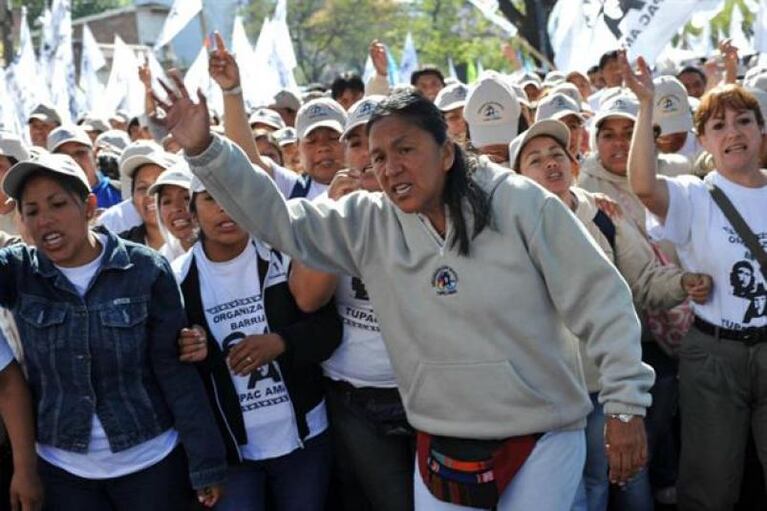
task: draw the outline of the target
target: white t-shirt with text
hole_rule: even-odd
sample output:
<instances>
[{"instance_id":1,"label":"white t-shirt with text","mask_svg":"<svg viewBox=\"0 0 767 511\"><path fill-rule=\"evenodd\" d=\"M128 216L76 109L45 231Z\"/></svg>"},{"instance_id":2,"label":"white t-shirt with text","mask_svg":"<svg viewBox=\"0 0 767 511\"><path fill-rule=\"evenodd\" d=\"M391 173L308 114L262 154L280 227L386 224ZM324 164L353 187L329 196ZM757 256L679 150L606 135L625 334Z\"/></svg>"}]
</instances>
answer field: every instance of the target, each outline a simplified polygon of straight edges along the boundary
<instances>
[{"instance_id":1,"label":"white t-shirt with text","mask_svg":"<svg viewBox=\"0 0 767 511\"><path fill-rule=\"evenodd\" d=\"M208 259L201 243L197 243L192 250L200 277L202 303L207 323L220 348L225 355L247 336L264 334L270 331L263 304L263 290L267 287L287 280L288 258L283 258L284 264L272 263L263 286L259 279L257 249L251 242L239 256L225 262L213 262ZM230 372L239 400L249 442L240 448L243 458L251 460L262 460L289 454L300 446L300 442L292 405L278 362L274 361L262 366L248 376L239 376ZM307 417L311 437L320 433L328 427L323 403L309 413ZM269 250L263 250L265 256L269 258Z\"/></svg>"},{"instance_id":2,"label":"white t-shirt with text","mask_svg":"<svg viewBox=\"0 0 767 511\"><path fill-rule=\"evenodd\" d=\"M692 304L695 314L708 322L725 328L738 330L767 325L767 286L758 263L735 230L712 198L705 182L694 176L682 176L672 179L667 179L670 202L665 224L651 214L647 214L647 225L649 234L656 239L667 240L675 244L682 265L687 271L707 273L713 277L714 285L710 299L704 304ZM730 181L715 171L706 176L706 180L710 180L723 191L758 238L763 248L767 246L767 186L759 188L747 188Z\"/></svg>"}]
</instances>

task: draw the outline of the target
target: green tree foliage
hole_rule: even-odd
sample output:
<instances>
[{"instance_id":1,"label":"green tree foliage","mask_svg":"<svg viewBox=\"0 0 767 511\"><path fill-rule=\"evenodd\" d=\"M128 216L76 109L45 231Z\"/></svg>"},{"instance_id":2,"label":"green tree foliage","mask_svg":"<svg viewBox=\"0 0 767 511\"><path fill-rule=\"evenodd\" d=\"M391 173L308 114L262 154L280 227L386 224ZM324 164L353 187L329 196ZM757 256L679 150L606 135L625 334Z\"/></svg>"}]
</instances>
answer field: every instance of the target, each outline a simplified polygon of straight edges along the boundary
<instances>
[{"instance_id":1,"label":"green tree foliage","mask_svg":"<svg viewBox=\"0 0 767 511\"><path fill-rule=\"evenodd\" d=\"M329 80L340 71L351 70L362 72L367 55L367 49L371 40L378 39L386 44L399 61L407 32L412 33L421 63L432 63L447 71L447 58L451 56L457 67L467 63L480 61L485 68L502 69L505 63L500 50L501 43L507 39L499 30L486 20L478 10L463 0L414 0L407 2L392 0L301 0L288 3L288 19L300 69L299 80L305 82ZM265 18L273 12L275 0L254 0L244 10L247 32L254 43Z\"/></svg>"}]
</instances>

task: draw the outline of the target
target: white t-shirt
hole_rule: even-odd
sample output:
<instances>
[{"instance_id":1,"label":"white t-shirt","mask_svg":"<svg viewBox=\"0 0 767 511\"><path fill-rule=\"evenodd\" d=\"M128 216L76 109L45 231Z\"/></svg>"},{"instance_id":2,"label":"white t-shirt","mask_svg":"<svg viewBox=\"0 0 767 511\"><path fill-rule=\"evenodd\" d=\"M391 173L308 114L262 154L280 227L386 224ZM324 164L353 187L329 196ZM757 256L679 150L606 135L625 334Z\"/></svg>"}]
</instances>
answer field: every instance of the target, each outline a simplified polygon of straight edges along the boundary
<instances>
[{"instance_id":1,"label":"white t-shirt","mask_svg":"<svg viewBox=\"0 0 767 511\"><path fill-rule=\"evenodd\" d=\"M710 323L729 329L740 329L767 325L767 285L759 269L759 265L712 198L704 182L694 176L683 176L667 180L670 202L665 224L652 214L647 215L648 234L657 239L668 240L675 244L682 265L687 271L707 273L713 277L714 283L711 298L704 304L692 304L695 314ZM767 247L767 186L759 188L747 188L733 183L715 171L706 176L706 181L711 180L724 192L759 239L763 247Z\"/></svg>"},{"instance_id":2,"label":"white t-shirt","mask_svg":"<svg viewBox=\"0 0 767 511\"><path fill-rule=\"evenodd\" d=\"M274 180L279 190L285 199L289 199L296 184L302 178L295 172L281 166L266 157L267 162L271 164ZM309 188L308 192L305 198L311 200L326 191L329 186L321 184L312 179Z\"/></svg>"},{"instance_id":3,"label":"white t-shirt","mask_svg":"<svg viewBox=\"0 0 767 511\"><path fill-rule=\"evenodd\" d=\"M97 220L97 225L103 225L113 232L119 234L143 223L143 222L131 199L127 199L109 208L102 213Z\"/></svg>"},{"instance_id":4,"label":"white t-shirt","mask_svg":"<svg viewBox=\"0 0 767 511\"><path fill-rule=\"evenodd\" d=\"M238 256L227 262L212 262L207 258L201 243L197 243L192 250L200 277L202 303L210 330L225 355L246 336L268 333L269 327L264 308L262 289L287 280L288 258L283 258L284 264L274 261L271 265L263 287L259 279L257 250L252 243ZM244 459L257 460L273 458L291 453L301 445L291 400L284 382L278 362L274 361L261 367L250 375L244 377L231 373L231 377L238 395L248 439L247 445L241 446L241 453ZM323 432L328 426L323 402L308 414L307 419L311 437ZM259 246L265 260L270 257L269 251Z\"/></svg>"},{"instance_id":5,"label":"white t-shirt","mask_svg":"<svg viewBox=\"0 0 767 511\"><path fill-rule=\"evenodd\" d=\"M343 323L343 335L342 342L329 359L322 364L325 373L330 379L346 381L357 387L397 388L395 376L381 335L377 318L369 300L366 288L361 280L344 274L339 280L335 296L338 313Z\"/></svg>"},{"instance_id":6,"label":"white t-shirt","mask_svg":"<svg viewBox=\"0 0 767 511\"><path fill-rule=\"evenodd\" d=\"M14 359L14 355L8 342L4 334L0 330L0 371L6 368Z\"/></svg>"},{"instance_id":7,"label":"white t-shirt","mask_svg":"<svg viewBox=\"0 0 767 511\"><path fill-rule=\"evenodd\" d=\"M178 433L172 428L152 439L117 453L111 451L106 433L98 417L95 413L92 417L90 440L87 453L75 453L44 444L37 444L37 453L47 462L77 476L90 479L104 479L118 477L137 472L160 462L174 449L178 441ZM102 246L102 252L97 258L83 266L72 268L57 267L74 286L78 293L83 296L101 265L107 242L107 236L97 235Z\"/></svg>"}]
</instances>

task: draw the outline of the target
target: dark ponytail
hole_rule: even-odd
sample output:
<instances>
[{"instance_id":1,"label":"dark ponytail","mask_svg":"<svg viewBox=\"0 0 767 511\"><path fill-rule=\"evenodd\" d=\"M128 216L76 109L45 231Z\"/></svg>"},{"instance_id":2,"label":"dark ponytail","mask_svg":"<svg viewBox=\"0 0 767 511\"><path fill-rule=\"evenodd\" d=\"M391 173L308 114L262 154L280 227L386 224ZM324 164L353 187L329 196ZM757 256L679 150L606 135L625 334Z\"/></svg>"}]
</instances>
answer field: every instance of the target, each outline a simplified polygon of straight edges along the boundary
<instances>
[{"instance_id":1,"label":"dark ponytail","mask_svg":"<svg viewBox=\"0 0 767 511\"><path fill-rule=\"evenodd\" d=\"M489 196L471 177L477 165L477 159L467 155L459 145L454 143L454 161L447 174L442 199L448 210L454 229L451 237L448 241L450 248L458 247L459 255L467 256L470 252L470 242L487 227L491 219L491 212ZM367 125L368 134L373 125L385 117L394 116L402 117L419 128L431 134L438 145L443 145L448 139L447 126L442 112L430 101L418 93L404 91L393 94L378 104ZM464 202L471 214L471 230L469 226L469 220Z\"/></svg>"}]
</instances>

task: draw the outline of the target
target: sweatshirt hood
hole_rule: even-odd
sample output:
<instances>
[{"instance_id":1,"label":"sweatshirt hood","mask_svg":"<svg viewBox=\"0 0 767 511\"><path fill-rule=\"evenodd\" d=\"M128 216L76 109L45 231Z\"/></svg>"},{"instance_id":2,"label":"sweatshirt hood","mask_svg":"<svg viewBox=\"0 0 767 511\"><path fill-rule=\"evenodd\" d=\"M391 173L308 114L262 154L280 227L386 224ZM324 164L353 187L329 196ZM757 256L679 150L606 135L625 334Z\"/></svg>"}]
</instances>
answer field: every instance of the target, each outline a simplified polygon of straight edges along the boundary
<instances>
[{"instance_id":1,"label":"sweatshirt hood","mask_svg":"<svg viewBox=\"0 0 767 511\"><path fill-rule=\"evenodd\" d=\"M595 153L587 157L583 162L581 166L580 172L593 178L605 180L620 184L624 186L628 186L628 180L627 176L620 176L612 173L605 169L598 157L599 156Z\"/></svg>"}]
</instances>

